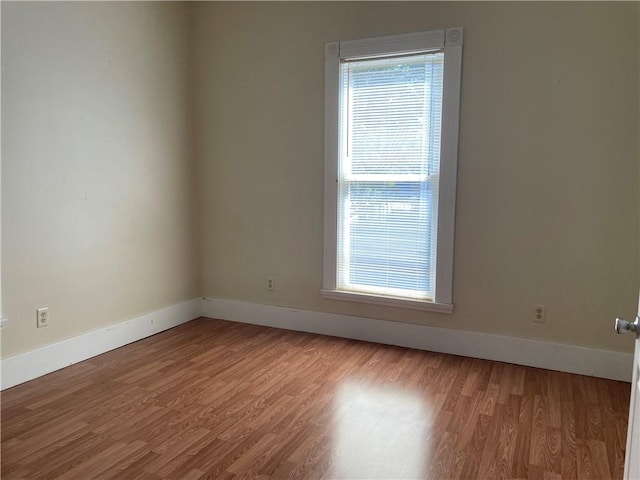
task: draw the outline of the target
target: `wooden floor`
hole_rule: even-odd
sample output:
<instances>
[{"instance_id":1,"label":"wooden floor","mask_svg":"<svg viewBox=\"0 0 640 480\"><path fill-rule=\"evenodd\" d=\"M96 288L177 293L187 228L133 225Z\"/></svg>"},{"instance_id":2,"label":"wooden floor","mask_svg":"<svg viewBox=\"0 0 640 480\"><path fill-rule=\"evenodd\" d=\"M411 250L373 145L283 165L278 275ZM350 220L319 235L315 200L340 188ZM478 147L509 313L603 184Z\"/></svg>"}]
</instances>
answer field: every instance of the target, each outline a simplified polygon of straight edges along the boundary
<instances>
[{"instance_id":1,"label":"wooden floor","mask_svg":"<svg viewBox=\"0 0 640 480\"><path fill-rule=\"evenodd\" d=\"M630 384L468 358L201 318L187 324L2 392L2 479L114 479L367 478L606 479L622 479Z\"/></svg>"}]
</instances>

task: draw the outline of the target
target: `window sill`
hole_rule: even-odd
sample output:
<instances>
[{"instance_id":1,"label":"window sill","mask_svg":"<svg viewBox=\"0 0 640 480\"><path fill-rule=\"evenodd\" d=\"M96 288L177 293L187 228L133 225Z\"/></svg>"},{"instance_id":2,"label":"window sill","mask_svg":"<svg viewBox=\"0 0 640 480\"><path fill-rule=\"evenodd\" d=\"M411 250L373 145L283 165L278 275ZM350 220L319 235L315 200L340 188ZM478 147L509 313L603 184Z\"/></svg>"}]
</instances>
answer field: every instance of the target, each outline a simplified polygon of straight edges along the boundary
<instances>
[{"instance_id":1,"label":"window sill","mask_svg":"<svg viewBox=\"0 0 640 480\"><path fill-rule=\"evenodd\" d=\"M439 303L423 300L412 300L403 298L382 296L352 292L322 289L321 292L322 297L328 299L388 306L443 313L452 313L454 308L452 304Z\"/></svg>"}]
</instances>

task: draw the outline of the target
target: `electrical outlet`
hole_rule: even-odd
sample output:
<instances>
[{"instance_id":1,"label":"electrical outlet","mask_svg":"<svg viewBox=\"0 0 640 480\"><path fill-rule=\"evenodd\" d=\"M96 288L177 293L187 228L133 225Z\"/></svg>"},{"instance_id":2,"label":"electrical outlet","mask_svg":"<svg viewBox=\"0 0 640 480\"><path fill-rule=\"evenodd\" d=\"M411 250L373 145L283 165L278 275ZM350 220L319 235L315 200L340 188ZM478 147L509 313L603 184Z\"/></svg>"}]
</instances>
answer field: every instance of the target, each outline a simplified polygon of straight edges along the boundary
<instances>
[{"instance_id":1,"label":"electrical outlet","mask_svg":"<svg viewBox=\"0 0 640 480\"><path fill-rule=\"evenodd\" d=\"M533 322L538 323L546 323L546 306L544 305L534 305L534 315Z\"/></svg>"},{"instance_id":2,"label":"electrical outlet","mask_svg":"<svg viewBox=\"0 0 640 480\"><path fill-rule=\"evenodd\" d=\"M47 327L49 324L48 311L48 307L37 308L37 328Z\"/></svg>"},{"instance_id":3,"label":"electrical outlet","mask_svg":"<svg viewBox=\"0 0 640 480\"><path fill-rule=\"evenodd\" d=\"M274 278L273 276L269 276L266 278L266 282L267 290L273 291L274 289Z\"/></svg>"}]
</instances>

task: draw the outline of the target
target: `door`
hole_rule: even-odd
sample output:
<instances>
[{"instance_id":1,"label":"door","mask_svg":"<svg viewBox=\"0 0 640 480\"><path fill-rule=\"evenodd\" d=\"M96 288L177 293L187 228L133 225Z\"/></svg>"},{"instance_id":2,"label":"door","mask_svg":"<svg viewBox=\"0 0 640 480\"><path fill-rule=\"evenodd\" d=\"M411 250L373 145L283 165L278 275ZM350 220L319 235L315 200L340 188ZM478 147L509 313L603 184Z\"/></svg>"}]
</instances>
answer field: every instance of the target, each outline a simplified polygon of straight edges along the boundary
<instances>
[{"instance_id":1,"label":"door","mask_svg":"<svg viewBox=\"0 0 640 480\"><path fill-rule=\"evenodd\" d=\"M619 333L634 333L636 337L631 392L629 419L625 461L625 467L624 480L635 480L640 479L640 336L639 317L632 323L620 319L616 319L616 331ZM640 316L640 304L638 316Z\"/></svg>"}]
</instances>

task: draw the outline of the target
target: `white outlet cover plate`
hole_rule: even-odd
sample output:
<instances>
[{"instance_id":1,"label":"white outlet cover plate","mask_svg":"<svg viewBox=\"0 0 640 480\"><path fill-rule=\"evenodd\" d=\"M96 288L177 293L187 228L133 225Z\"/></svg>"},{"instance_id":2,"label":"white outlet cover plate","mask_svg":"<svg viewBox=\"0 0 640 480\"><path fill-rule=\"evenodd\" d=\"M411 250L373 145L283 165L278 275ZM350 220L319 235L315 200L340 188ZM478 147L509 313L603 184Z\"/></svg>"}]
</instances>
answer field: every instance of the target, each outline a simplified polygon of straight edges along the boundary
<instances>
[{"instance_id":1,"label":"white outlet cover plate","mask_svg":"<svg viewBox=\"0 0 640 480\"><path fill-rule=\"evenodd\" d=\"M37 328L47 327L49 323L48 320L48 307L45 307L37 309ZM44 318L43 316L44 313Z\"/></svg>"}]
</instances>

